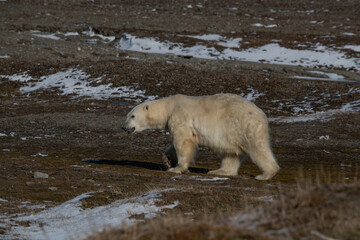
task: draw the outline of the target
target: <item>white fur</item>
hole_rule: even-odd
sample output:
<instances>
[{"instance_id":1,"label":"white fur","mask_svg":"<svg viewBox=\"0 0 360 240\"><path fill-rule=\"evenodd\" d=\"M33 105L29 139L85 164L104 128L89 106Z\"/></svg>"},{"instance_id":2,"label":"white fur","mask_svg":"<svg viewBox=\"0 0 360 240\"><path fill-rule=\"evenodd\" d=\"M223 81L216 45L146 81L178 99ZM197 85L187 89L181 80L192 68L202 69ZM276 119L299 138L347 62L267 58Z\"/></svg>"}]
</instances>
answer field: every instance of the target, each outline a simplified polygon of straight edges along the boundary
<instances>
[{"instance_id":1,"label":"white fur","mask_svg":"<svg viewBox=\"0 0 360 240\"><path fill-rule=\"evenodd\" d=\"M205 146L210 148L217 152L222 153L223 157L221 168L210 172L210 174L227 175L236 175L240 166L240 158L244 153L248 154L253 161L264 173L255 177L259 180L266 180L272 178L280 169L274 157L270 147L268 123L267 118L263 111L253 104L245 99L233 94L220 94L210 96L194 97L182 95L177 95L144 103L137 106L128 114L123 128L132 132L139 132L146 129L162 129L167 128L171 133L173 137L173 144L166 152L176 151L178 166L169 169L170 172L180 173L187 172L190 162L194 159L196 150L198 146Z\"/></svg>"}]
</instances>

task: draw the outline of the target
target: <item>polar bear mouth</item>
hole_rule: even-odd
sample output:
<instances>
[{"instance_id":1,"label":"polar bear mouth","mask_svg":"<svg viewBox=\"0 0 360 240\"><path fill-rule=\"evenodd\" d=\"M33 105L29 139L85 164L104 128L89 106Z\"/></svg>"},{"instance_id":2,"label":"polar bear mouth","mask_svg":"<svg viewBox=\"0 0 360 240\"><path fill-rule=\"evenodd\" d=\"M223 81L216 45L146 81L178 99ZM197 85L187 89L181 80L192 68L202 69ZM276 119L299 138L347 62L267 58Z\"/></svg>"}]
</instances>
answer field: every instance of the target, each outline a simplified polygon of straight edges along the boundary
<instances>
[{"instance_id":1,"label":"polar bear mouth","mask_svg":"<svg viewBox=\"0 0 360 240\"><path fill-rule=\"evenodd\" d=\"M130 128L123 126L122 125L122 129L128 133L129 134L133 133L135 131L135 127Z\"/></svg>"}]
</instances>

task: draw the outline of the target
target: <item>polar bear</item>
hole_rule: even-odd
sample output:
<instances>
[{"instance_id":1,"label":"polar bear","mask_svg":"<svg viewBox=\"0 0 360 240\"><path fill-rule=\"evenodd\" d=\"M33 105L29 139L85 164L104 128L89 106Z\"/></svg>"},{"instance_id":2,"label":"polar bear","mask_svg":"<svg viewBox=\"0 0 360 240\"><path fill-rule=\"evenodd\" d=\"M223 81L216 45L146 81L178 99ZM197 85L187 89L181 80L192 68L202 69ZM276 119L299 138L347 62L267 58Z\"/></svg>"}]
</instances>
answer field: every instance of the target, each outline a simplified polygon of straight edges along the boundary
<instances>
[{"instance_id":1,"label":"polar bear","mask_svg":"<svg viewBox=\"0 0 360 240\"><path fill-rule=\"evenodd\" d=\"M237 95L231 94L219 94L209 96L196 96L176 95L161 99L145 102L133 108L127 115L124 123L122 129L129 133L139 132L148 129L168 129L173 137L173 143L165 154L167 156L176 155L177 166L172 167L167 171L177 173L184 173L188 171L189 164L194 160L196 150L198 146L205 146L223 155L220 169L208 172L211 174L232 176L237 175L240 164L240 159L243 154L247 154L263 173L255 177L258 180L267 180L273 177L280 169L270 148L268 122L265 113L254 104L243 98Z\"/></svg>"}]
</instances>

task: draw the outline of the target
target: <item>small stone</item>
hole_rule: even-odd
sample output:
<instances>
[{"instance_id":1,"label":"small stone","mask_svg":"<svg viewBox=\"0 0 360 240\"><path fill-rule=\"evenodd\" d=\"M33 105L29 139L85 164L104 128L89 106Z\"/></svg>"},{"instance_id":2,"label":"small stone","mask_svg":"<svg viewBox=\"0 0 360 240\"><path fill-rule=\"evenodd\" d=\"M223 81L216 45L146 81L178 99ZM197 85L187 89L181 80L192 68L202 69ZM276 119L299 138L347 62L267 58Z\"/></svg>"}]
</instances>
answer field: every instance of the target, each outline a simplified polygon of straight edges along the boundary
<instances>
[{"instance_id":1,"label":"small stone","mask_svg":"<svg viewBox=\"0 0 360 240\"><path fill-rule=\"evenodd\" d=\"M34 185L35 183L36 182L27 181L26 184L28 186Z\"/></svg>"},{"instance_id":2,"label":"small stone","mask_svg":"<svg viewBox=\"0 0 360 240\"><path fill-rule=\"evenodd\" d=\"M58 190L58 188L56 187L49 187L49 190L54 191Z\"/></svg>"},{"instance_id":3,"label":"small stone","mask_svg":"<svg viewBox=\"0 0 360 240\"><path fill-rule=\"evenodd\" d=\"M44 178L44 179L49 177L48 174L40 172L34 172L34 176L32 177L37 178Z\"/></svg>"}]
</instances>

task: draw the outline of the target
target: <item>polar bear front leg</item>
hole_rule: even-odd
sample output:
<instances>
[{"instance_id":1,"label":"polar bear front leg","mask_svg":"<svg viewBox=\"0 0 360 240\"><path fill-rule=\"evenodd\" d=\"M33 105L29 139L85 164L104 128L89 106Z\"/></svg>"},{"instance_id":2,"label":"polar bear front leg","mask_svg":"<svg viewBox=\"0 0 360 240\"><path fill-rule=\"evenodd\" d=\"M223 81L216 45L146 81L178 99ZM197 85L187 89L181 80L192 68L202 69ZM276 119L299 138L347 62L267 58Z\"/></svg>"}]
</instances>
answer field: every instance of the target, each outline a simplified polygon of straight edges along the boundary
<instances>
[{"instance_id":1,"label":"polar bear front leg","mask_svg":"<svg viewBox=\"0 0 360 240\"><path fill-rule=\"evenodd\" d=\"M174 137L174 143L175 149L177 154L178 164L177 166L168 170L169 172L178 173L184 173L188 172L188 168L190 163L193 159L195 155L195 151L197 146L193 139L175 139Z\"/></svg>"}]
</instances>

